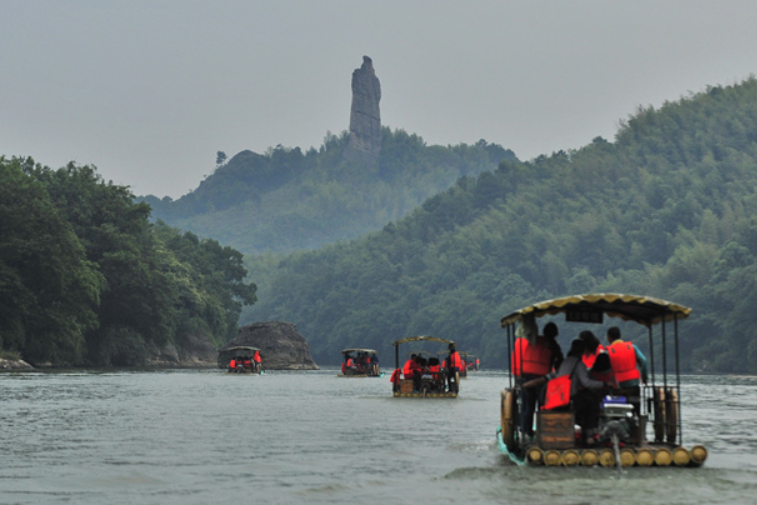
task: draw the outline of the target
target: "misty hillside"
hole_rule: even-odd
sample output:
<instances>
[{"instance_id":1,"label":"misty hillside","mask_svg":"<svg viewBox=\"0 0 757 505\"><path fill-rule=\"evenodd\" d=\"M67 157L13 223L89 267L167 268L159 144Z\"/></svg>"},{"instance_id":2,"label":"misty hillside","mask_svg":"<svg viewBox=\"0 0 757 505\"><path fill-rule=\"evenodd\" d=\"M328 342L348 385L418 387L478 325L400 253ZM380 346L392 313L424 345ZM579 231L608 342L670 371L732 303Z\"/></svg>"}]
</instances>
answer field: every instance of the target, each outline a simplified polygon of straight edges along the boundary
<instances>
[{"instance_id":1,"label":"misty hillside","mask_svg":"<svg viewBox=\"0 0 757 505\"><path fill-rule=\"evenodd\" d=\"M595 291L625 292L659 297L692 307L694 315L684 322L681 355L684 370L757 373L757 172L757 80L751 78L736 86L710 88L658 108L640 108L622 125L612 142L599 138L581 149L540 157L530 162L503 161L495 171L461 179L454 187L425 201L410 215L350 244L290 255L280 262L270 257L246 258L246 264L259 287L259 303L243 312L242 322L277 319L294 322L308 339L316 362L335 363L341 348L357 344L382 350L389 357L390 341L413 334L429 334L457 340L460 348L485 357L486 364L503 366L506 362L505 339L498 323L502 315L534 301L567 294Z\"/></svg>"},{"instance_id":2,"label":"misty hillside","mask_svg":"<svg viewBox=\"0 0 757 505\"><path fill-rule=\"evenodd\" d=\"M429 146L419 136L383 127L382 146L377 165L367 168L358 162L345 162L343 154L349 138L345 131L340 137L329 135L319 150L312 149L303 153L300 148L275 147L262 154L244 151L234 156L203 181L195 191L174 201L150 196L143 199L153 207L153 217L169 224L230 245L247 254L310 249L363 235L405 215L427 198L449 188L459 177L494 170L502 159L516 159L511 151L482 140L473 145Z\"/></svg>"}]
</instances>

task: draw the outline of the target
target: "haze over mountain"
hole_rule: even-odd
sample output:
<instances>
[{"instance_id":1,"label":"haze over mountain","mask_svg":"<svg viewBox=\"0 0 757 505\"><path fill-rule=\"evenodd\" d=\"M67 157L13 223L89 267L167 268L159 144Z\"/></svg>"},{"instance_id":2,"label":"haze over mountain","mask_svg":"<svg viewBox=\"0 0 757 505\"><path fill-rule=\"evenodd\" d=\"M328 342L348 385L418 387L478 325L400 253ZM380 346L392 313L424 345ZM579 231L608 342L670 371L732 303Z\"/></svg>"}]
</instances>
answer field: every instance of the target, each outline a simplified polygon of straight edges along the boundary
<instances>
[{"instance_id":1,"label":"haze over mountain","mask_svg":"<svg viewBox=\"0 0 757 505\"><path fill-rule=\"evenodd\" d=\"M69 163L96 165L104 180L131 187L134 194L179 197L193 190L214 168L218 149L231 155L247 149L260 153L277 144L318 150L327 131L341 132L349 121L350 75L363 54L371 55L382 80L382 124L417 134L433 145L473 144L482 138L509 148L522 160L585 144L598 135L612 139L619 120L638 105L657 105L713 83L732 84L754 73L757 3L743 0L638 0L627 2L543 0L530 1L346 0L155 1L31 0L2 2L2 15L9 21L0 33L0 61L6 77L0 81L0 136L4 155L28 156L55 168Z\"/></svg>"},{"instance_id":2,"label":"haze over mountain","mask_svg":"<svg viewBox=\"0 0 757 505\"><path fill-rule=\"evenodd\" d=\"M329 133L319 150L276 146L261 154L246 150L236 154L227 163L225 153L218 152L218 168L193 191L177 200L148 196L143 199L152 206L154 218L232 246L245 253L280 252L308 249L356 237L402 217L427 198L450 187L458 178L493 170L504 159L516 159L513 152L482 140L473 145L429 146L419 136L381 126L380 113L381 88L370 58L364 55L363 64L353 72L349 130L338 136Z\"/></svg>"}]
</instances>

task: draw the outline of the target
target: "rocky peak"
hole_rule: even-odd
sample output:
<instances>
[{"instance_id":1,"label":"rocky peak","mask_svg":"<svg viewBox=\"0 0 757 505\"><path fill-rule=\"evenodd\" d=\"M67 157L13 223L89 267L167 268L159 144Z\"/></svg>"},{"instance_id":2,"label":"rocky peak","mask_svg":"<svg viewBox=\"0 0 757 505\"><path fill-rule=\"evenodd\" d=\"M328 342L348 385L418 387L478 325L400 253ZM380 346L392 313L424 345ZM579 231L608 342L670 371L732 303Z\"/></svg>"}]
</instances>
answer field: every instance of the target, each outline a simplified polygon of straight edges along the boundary
<instances>
[{"instance_id":1,"label":"rocky peak","mask_svg":"<svg viewBox=\"0 0 757 505\"><path fill-rule=\"evenodd\" d=\"M379 104L381 97L380 82L376 75L371 57L363 56L363 65L358 69L354 70L352 77L352 100L349 133L349 142L345 152L345 160L360 161L371 164L377 161L381 148L381 126Z\"/></svg>"}]
</instances>

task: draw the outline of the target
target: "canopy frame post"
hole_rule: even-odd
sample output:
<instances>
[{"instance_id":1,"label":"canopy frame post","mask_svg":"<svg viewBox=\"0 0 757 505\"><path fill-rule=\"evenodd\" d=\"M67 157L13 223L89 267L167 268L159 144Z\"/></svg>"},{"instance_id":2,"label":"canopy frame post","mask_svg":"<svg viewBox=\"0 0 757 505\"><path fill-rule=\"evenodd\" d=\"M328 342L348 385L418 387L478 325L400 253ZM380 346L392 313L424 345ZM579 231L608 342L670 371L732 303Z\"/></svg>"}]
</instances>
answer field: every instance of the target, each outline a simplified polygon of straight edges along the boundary
<instances>
[{"instance_id":1,"label":"canopy frame post","mask_svg":"<svg viewBox=\"0 0 757 505\"><path fill-rule=\"evenodd\" d=\"M512 346L511 337L512 325L508 324L507 327L507 338L508 360L508 380L509 388L512 389L513 385L512 355Z\"/></svg>"},{"instance_id":2,"label":"canopy frame post","mask_svg":"<svg viewBox=\"0 0 757 505\"><path fill-rule=\"evenodd\" d=\"M656 382L655 364L654 355L655 355L654 350L653 332L651 322L648 326L648 335L650 355L650 366L649 366L651 374L651 384L654 389Z\"/></svg>"},{"instance_id":3,"label":"canopy frame post","mask_svg":"<svg viewBox=\"0 0 757 505\"><path fill-rule=\"evenodd\" d=\"M678 326L677 314L674 314L674 331L675 353L676 383L677 399L676 397L677 405L675 406L677 413L679 445L683 445L682 420L681 409L680 375L680 362L679 349Z\"/></svg>"}]
</instances>

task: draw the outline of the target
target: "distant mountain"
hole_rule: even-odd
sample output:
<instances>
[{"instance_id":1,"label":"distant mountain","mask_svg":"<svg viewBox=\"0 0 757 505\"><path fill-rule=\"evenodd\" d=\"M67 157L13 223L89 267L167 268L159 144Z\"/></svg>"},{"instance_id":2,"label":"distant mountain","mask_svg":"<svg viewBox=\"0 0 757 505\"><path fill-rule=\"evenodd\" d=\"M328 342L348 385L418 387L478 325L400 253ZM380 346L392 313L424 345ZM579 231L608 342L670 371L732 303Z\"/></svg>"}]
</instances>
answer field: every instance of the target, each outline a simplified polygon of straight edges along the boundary
<instances>
[{"instance_id":1,"label":"distant mountain","mask_svg":"<svg viewBox=\"0 0 757 505\"><path fill-rule=\"evenodd\" d=\"M169 198L142 197L153 209L153 218L234 247L247 254L311 249L360 236L370 231L380 229L389 222L401 218L426 199L449 188L459 178L493 170L503 159L516 160L514 152L482 140L473 145L428 146L420 136L383 127L381 131L381 150L377 163L363 163L359 157L344 155L350 140L347 131L340 136L328 135L319 150L311 149L304 153L298 148L275 147L262 154L246 151L238 153L203 181L196 190L174 201Z\"/></svg>"},{"instance_id":2,"label":"distant mountain","mask_svg":"<svg viewBox=\"0 0 757 505\"><path fill-rule=\"evenodd\" d=\"M508 158L494 171L460 179L452 188L428 199L411 214L351 243L290 255L281 261L270 257L246 257L246 264L259 287L259 303L243 312L243 321L278 319L294 322L309 342L314 359L320 363L337 363L340 348L359 345L380 350L389 358L392 340L416 334L430 334L458 341L458 349L473 352L491 367L507 364L506 338L498 323L501 316L537 300L590 291L624 292L655 296L692 307L692 316L682 324L681 354L683 371L757 373L757 204L757 80L751 78L735 86L716 86L658 108L639 108L620 128L613 142L598 137L588 146L523 162ZM455 163L428 163L434 153L441 161L461 151L482 160L502 158L502 151L489 145L430 149L409 135L385 133L389 144L405 144L374 178L376 188L395 177L416 180L400 167L419 166L398 154L412 152L423 166L446 166L451 178ZM630 328L627 337L646 349L646 330L641 326ZM322 180L321 191L332 188L345 202L341 184L331 186ZM372 223L403 214L408 207L385 213ZM322 156L341 145L336 139L325 145ZM568 347L572 334L560 336L563 349Z\"/></svg>"}]
</instances>

